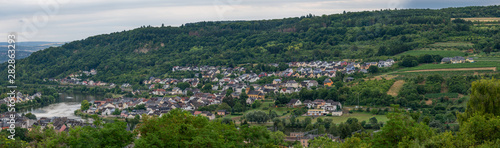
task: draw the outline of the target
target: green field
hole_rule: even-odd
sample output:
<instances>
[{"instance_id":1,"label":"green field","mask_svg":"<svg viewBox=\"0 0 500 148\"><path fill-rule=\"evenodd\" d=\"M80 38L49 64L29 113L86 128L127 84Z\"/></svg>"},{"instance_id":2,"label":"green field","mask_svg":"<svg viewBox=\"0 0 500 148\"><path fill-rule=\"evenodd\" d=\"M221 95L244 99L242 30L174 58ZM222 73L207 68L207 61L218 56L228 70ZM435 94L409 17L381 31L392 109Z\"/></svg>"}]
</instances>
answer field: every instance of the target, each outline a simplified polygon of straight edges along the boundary
<instances>
[{"instance_id":1,"label":"green field","mask_svg":"<svg viewBox=\"0 0 500 148\"><path fill-rule=\"evenodd\" d=\"M473 46L473 44L472 43L464 42L437 42L435 43L430 45L430 46L437 47L454 47L463 46L461 47L466 46Z\"/></svg>"},{"instance_id":2,"label":"green field","mask_svg":"<svg viewBox=\"0 0 500 148\"><path fill-rule=\"evenodd\" d=\"M427 54L432 55L440 55L444 57L450 57L461 56L465 56L465 53L460 51L454 50L413 50L405 52L404 52L400 54L396 55L398 56L409 55L414 56L418 56Z\"/></svg>"},{"instance_id":3,"label":"green field","mask_svg":"<svg viewBox=\"0 0 500 148\"><path fill-rule=\"evenodd\" d=\"M500 57L482 57L475 59L475 61L495 61L500 62Z\"/></svg>"},{"instance_id":4,"label":"green field","mask_svg":"<svg viewBox=\"0 0 500 148\"><path fill-rule=\"evenodd\" d=\"M326 116L314 118L312 121L312 123L313 123L317 122L316 118L323 118L321 119L329 118L333 119L333 123L339 124L343 122L346 122L348 118L356 118L360 121L359 122L363 121L367 121L368 122L370 118L375 117L376 117L379 122L384 122L384 123L389 120L388 119L386 115L374 115L370 113L367 113L355 112L351 114L344 114L344 115L339 117L335 117L331 116L331 117ZM302 120L301 121L305 119L308 116L301 116L296 119Z\"/></svg>"},{"instance_id":5,"label":"green field","mask_svg":"<svg viewBox=\"0 0 500 148\"><path fill-rule=\"evenodd\" d=\"M479 75L483 74L487 74L498 73L490 70L475 70L473 71L454 71L451 73L445 73L442 71L438 71L420 72L409 72L393 73L393 75L396 75L404 77L413 77L421 75L425 77L430 75L439 74L445 76L443 77L448 77L460 75L460 76L467 75L471 75L476 74L476 71Z\"/></svg>"},{"instance_id":6,"label":"green field","mask_svg":"<svg viewBox=\"0 0 500 148\"><path fill-rule=\"evenodd\" d=\"M416 70L436 69L441 69L460 68L471 68L490 67L497 67L497 69L500 68L500 63L496 61L477 61L479 62L471 63L467 63L449 64L423 64L415 67L405 68L396 71L400 72Z\"/></svg>"},{"instance_id":7,"label":"green field","mask_svg":"<svg viewBox=\"0 0 500 148\"><path fill-rule=\"evenodd\" d=\"M443 97L454 98L458 98L459 94L457 93L434 93L430 94L425 94L425 97L428 98L439 98Z\"/></svg>"}]
</instances>

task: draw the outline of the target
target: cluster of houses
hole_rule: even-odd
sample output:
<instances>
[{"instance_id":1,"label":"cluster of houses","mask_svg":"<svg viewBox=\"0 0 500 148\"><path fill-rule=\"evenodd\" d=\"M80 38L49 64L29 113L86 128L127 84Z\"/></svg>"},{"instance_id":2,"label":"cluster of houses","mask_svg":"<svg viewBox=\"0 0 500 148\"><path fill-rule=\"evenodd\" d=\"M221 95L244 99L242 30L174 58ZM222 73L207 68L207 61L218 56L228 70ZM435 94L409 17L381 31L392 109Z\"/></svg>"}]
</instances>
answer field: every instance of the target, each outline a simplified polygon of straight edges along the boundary
<instances>
[{"instance_id":1,"label":"cluster of houses","mask_svg":"<svg viewBox=\"0 0 500 148\"><path fill-rule=\"evenodd\" d=\"M73 78L77 78L82 76L84 74L87 76L91 75L95 75L97 74L97 70L93 69L89 70L91 71L80 71L76 73L70 74L69 77Z\"/></svg>"},{"instance_id":2,"label":"cluster of houses","mask_svg":"<svg viewBox=\"0 0 500 148\"><path fill-rule=\"evenodd\" d=\"M100 101L95 101L91 102L92 106L87 110L83 112L93 114L98 114L104 116L112 116L126 118L133 118L137 115L147 114L150 115L161 115L167 113L172 109L178 108L189 111L195 111L200 107L215 104L220 104L224 95L220 93L213 94L207 93L197 93L192 96L188 97L154 97L149 99L141 98L112 98ZM144 105L144 109L139 109L130 111L124 110L130 107L135 107L139 105ZM112 115L117 109L121 111L120 115Z\"/></svg>"},{"instance_id":3,"label":"cluster of houses","mask_svg":"<svg viewBox=\"0 0 500 148\"><path fill-rule=\"evenodd\" d=\"M309 78L316 78L325 76L329 77L323 83L324 86L331 87L333 83L330 78L336 76L337 72L348 74L356 72L361 72L366 73L369 66L388 67L394 65L394 60L390 59L384 61L360 63L343 61L331 61L293 62L287 63L291 68L281 71L268 73L262 72L258 74L254 73L243 73L248 71L243 67L201 66L174 66L171 71L193 71L200 72L195 74L196 78L184 78L180 79L170 78L161 79L152 77L142 83L148 86L150 94L158 96L173 95L184 95L189 97L155 97L150 99L140 98L122 98L108 99L104 101L94 101L92 108L85 112L90 113L111 116L116 109L123 110L119 116L128 118L132 118L136 115L147 114L155 114L160 115L167 112L172 109L179 108L190 111L194 111L200 107L213 104L218 104L222 102L223 97L230 88L232 90L231 97L238 98L244 92L249 96L245 103L252 104L257 100L264 99L266 94L271 93L292 93L300 91L302 89L311 89L311 87L318 87L318 82L314 80L306 80L299 82L292 80L284 82L280 79L276 79L270 84L258 85L260 84L249 84L258 80L263 77L274 76L284 77ZM292 106L305 105L311 108L307 115L315 116L329 114L341 116L342 114L340 110L341 106L339 102L324 101L319 99L314 101L306 102L295 101ZM93 70L72 74L67 78L58 80L56 79L48 79L51 81L57 81L63 83L70 83L82 85L103 86L110 86L114 88L115 84L89 80L82 81L79 77L83 74L90 75L98 74L96 70L92 69ZM208 79L215 83L211 88L218 93L203 93L195 87L200 83L201 79ZM141 104L145 104L146 109L128 112L123 109L136 106ZM183 89L176 87L178 83L189 83L189 88ZM200 114L211 118L214 114L207 112L193 112L193 114ZM121 87L130 87L129 83L123 83ZM347 77L345 81L351 81L355 79L351 77ZM137 90L132 92L134 94L141 92ZM277 67L278 63L269 65ZM195 95L187 96L191 93ZM160 85L163 87L156 87Z\"/></svg>"},{"instance_id":4,"label":"cluster of houses","mask_svg":"<svg viewBox=\"0 0 500 148\"><path fill-rule=\"evenodd\" d=\"M88 79L82 80L81 78L83 74L87 75L87 76L91 75L95 75L97 74L97 70L93 69L89 71L80 71L69 75L65 78L59 79L49 78L48 81L52 81L61 83L62 84L71 84L89 86L107 86L112 88L116 86L116 84L112 83L108 83L100 81L95 81ZM127 88L132 86L128 83L124 83L120 86L123 88Z\"/></svg>"},{"instance_id":5,"label":"cluster of houses","mask_svg":"<svg viewBox=\"0 0 500 148\"><path fill-rule=\"evenodd\" d=\"M326 101L322 99L317 99L313 101L309 100L306 100L303 102L297 99L292 99L287 105L287 106L292 107L302 106L303 105L309 108L309 109L306 114L308 116L322 116L330 114L330 115L335 116L341 116L343 115L342 108L342 103L331 100Z\"/></svg>"},{"instance_id":6,"label":"cluster of houses","mask_svg":"<svg viewBox=\"0 0 500 148\"><path fill-rule=\"evenodd\" d=\"M15 103L19 103L32 100L36 98L36 97L41 98L42 94L39 92L36 93L32 95L24 94L24 96L21 92L18 92L17 91L15 99L14 97ZM9 100L10 100L9 97L5 97L7 98L4 98L0 100L0 104L8 104Z\"/></svg>"},{"instance_id":7,"label":"cluster of houses","mask_svg":"<svg viewBox=\"0 0 500 148\"><path fill-rule=\"evenodd\" d=\"M325 76L331 78L336 76L337 72L340 72L346 74L350 74L357 72L368 73L367 69L371 66L386 67L393 66L394 60L390 59L384 61L360 63L343 61L333 61L329 62L325 61L299 62L294 62L286 63L291 67L297 67L295 68L289 68L283 71L273 72L262 72L258 74L252 72L241 74L241 73L246 71L245 67L235 67L235 68L219 66L174 66L171 71L195 71L200 72L195 74L196 78L190 78L176 79L170 78L162 79L151 77L142 83L148 85L149 89L155 89L155 90L149 93L156 95L164 95L168 94L172 95L185 94L189 91L181 90L179 88L175 88L175 85L180 82L188 82L191 86L195 86L200 82L199 78L209 79L213 82L218 82L218 84L213 86L212 90L221 90L221 88L227 88L226 85L236 85L243 82L250 83L255 82L263 77L272 76L286 77L305 78L317 78ZM90 80L89 79L83 80L79 78L83 75L93 75L97 74L97 70L93 69L89 71L82 71L71 74L66 78L60 79L49 79L49 81L54 81L62 83L71 84L91 86L104 86L115 87L117 84ZM286 88L282 92L290 93L301 90L294 90L291 88ZM125 83L120 86L125 89L132 86L129 83ZM156 89L156 84L162 84L164 87ZM279 66L275 63L270 64L270 66ZM353 80L351 77L345 82ZM231 79L230 76L239 76ZM275 92L279 92L282 90L278 90Z\"/></svg>"},{"instance_id":8,"label":"cluster of houses","mask_svg":"<svg viewBox=\"0 0 500 148\"><path fill-rule=\"evenodd\" d=\"M66 117L51 117L53 118L42 117L36 120L34 119L30 119L15 112L6 112L1 114L0 115L0 119L1 117L0 124L2 130L8 129L11 124L11 120L10 116L13 115L15 116L14 120L15 120L14 124L16 128L17 127L24 128L30 130L32 129L34 125L38 126L42 129L49 127L53 128L57 131L60 132L64 131L68 131L70 127L81 126L93 126L92 124L84 122L84 121L73 119L69 119Z\"/></svg>"},{"instance_id":9,"label":"cluster of houses","mask_svg":"<svg viewBox=\"0 0 500 148\"><path fill-rule=\"evenodd\" d=\"M242 74L234 78L228 77L234 74L235 71L241 72L246 70L244 67L231 68L215 66L190 67L174 66L172 70L175 71L200 71L196 75L200 76L204 79L209 79L217 84L212 85L212 90L225 91L223 90L231 89L235 91L234 96L238 96L241 91L242 90L249 87L246 83L250 83L255 82L262 77L272 76L304 78L316 78L324 76L330 77L335 77L337 72L340 71L343 73L350 74L356 71L367 73L367 69L371 66L386 67L393 66L394 60L390 59L385 61L360 63L342 61L334 62L325 62L321 61L307 62L292 62L287 64L292 67L299 67L297 68L289 68L283 71L268 73L267 72ZM176 86L178 82L188 82L192 87L197 86L200 82L200 78L184 78L180 79L170 78L162 79L151 77L142 83L147 85L150 90L150 94L157 95L176 95L183 94L185 95L189 92L197 93L200 89L188 89L182 90ZM281 79L275 79L272 84L266 84L263 86L253 86L261 88L261 93L265 94L270 92L277 93L291 93L299 91L303 88L308 88L319 85L315 80L308 80L301 82L289 81L285 82L281 82ZM332 86L333 82L329 79L325 79L323 83L327 86ZM355 79L351 77L347 77L345 81L348 82ZM164 86L161 88L156 88L157 83ZM217 75L222 76L222 78L218 78ZM271 65L276 66L277 64Z\"/></svg>"},{"instance_id":10,"label":"cluster of houses","mask_svg":"<svg viewBox=\"0 0 500 148\"><path fill-rule=\"evenodd\" d=\"M345 74L351 74L357 72L368 73L367 69L371 66L376 66L380 68L385 67L390 67L396 62L392 59L388 59L384 61L374 62L368 62L362 63L342 61L330 61L332 62L324 61L298 62L292 62L288 63L289 67L298 67L296 72L300 74L291 74L297 77L319 77L324 76L335 77L335 72L341 72ZM289 73L293 73L293 71L288 71Z\"/></svg>"},{"instance_id":11,"label":"cluster of houses","mask_svg":"<svg viewBox=\"0 0 500 148\"><path fill-rule=\"evenodd\" d=\"M441 61L442 64L446 63L450 63L454 64L459 63L474 63L474 59L472 58L465 58L460 56L456 56L454 57L444 57Z\"/></svg>"},{"instance_id":12,"label":"cluster of houses","mask_svg":"<svg viewBox=\"0 0 500 148\"><path fill-rule=\"evenodd\" d=\"M390 67L396 62L392 59L388 59L384 61L372 62L367 62L363 63L342 61L322 61L300 62L291 62L287 63L289 67L296 67L296 69L292 68L289 68L283 71L273 72L262 72L258 74L254 73L246 74L242 74L238 79L244 79L253 82L257 80L261 77L269 76L292 77L298 77L302 78L306 77L311 78L316 78L324 76L331 77L335 77L337 72L341 72L345 74L351 74L355 72L359 72L368 73L367 69L371 66L384 67ZM210 78L214 81L219 81L216 77L219 73L224 77L228 77L235 74L235 72L244 72L247 70L243 67L239 67L233 68L228 67L212 66L203 66L199 67L195 66L189 67L191 66L173 66L172 71L200 71L203 78ZM268 65L272 66L277 67L279 64L273 63Z\"/></svg>"},{"instance_id":13,"label":"cluster of houses","mask_svg":"<svg viewBox=\"0 0 500 148\"><path fill-rule=\"evenodd\" d=\"M90 79L83 80L79 78L75 77L69 77L67 78L58 79L50 78L47 80L51 81L58 82L62 84L71 84L89 86L103 86L114 87L117 85L113 83L105 83L107 82L88 80ZM130 84L126 83L122 84L124 85L121 85L122 88L129 87L130 87Z\"/></svg>"}]
</instances>

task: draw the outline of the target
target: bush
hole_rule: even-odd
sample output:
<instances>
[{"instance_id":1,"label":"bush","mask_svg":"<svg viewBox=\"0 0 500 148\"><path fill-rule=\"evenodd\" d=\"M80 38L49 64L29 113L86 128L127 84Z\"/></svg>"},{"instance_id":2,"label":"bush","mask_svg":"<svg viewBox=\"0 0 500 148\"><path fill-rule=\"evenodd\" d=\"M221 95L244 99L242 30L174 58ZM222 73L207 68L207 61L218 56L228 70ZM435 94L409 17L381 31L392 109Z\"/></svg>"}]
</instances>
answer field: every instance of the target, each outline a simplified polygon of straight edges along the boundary
<instances>
[{"instance_id":1,"label":"bush","mask_svg":"<svg viewBox=\"0 0 500 148\"><path fill-rule=\"evenodd\" d=\"M242 113L231 113L231 115L237 116L244 115Z\"/></svg>"},{"instance_id":2,"label":"bush","mask_svg":"<svg viewBox=\"0 0 500 148\"><path fill-rule=\"evenodd\" d=\"M268 107L263 107L262 109L264 110L268 110L270 108Z\"/></svg>"}]
</instances>

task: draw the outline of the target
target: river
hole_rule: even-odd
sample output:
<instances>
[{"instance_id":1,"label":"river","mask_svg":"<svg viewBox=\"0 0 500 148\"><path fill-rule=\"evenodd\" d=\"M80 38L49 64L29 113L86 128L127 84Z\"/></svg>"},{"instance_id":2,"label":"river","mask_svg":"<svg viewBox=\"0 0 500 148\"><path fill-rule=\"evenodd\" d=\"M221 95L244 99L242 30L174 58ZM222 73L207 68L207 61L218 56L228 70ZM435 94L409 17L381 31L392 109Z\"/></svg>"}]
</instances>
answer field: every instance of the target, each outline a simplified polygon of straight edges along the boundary
<instances>
[{"instance_id":1,"label":"river","mask_svg":"<svg viewBox=\"0 0 500 148\"><path fill-rule=\"evenodd\" d=\"M74 119L83 120L79 116L75 116L74 113L75 110L79 109L81 105L81 101L86 100L90 101L99 100L103 98L103 96L98 96L82 94L70 93L60 93L58 100L57 98L57 103L54 103L47 106L41 107L33 108L29 111L23 112L26 113L30 112L33 114L39 119L41 117L68 117L68 119Z\"/></svg>"}]
</instances>

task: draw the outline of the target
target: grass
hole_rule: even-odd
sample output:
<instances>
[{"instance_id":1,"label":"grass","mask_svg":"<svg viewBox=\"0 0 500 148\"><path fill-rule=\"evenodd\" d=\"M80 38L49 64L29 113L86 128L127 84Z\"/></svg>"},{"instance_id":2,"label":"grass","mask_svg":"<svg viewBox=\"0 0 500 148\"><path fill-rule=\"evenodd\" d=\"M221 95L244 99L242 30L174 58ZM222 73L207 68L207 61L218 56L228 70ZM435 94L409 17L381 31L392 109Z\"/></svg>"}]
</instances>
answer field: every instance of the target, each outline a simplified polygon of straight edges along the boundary
<instances>
[{"instance_id":1,"label":"grass","mask_svg":"<svg viewBox=\"0 0 500 148\"><path fill-rule=\"evenodd\" d=\"M435 43L430 45L430 46L437 47L450 47L465 46L471 46L474 44L467 42L437 42Z\"/></svg>"},{"instance_id":2,"label":"grass","mask_svg":"<svg viewBox=\"0 0 500 148\"><path fill-rule=\"evenodd\" d=\"M443 97L454 98L458 98L459 94L457 93L434 93L430 94L425 94L425 97L428 98L439 98Z\"/></svg>"},{"instance_id":3,"label":"grass","mask_svg":"<svg viewBox=\"0 0 500 148\"><path fill-rule=\"evenodd\" d=\"M477 22L475 21L482 22L493 22L500 21L500 17L475 17L471 18L460 18L467 21L468 21ZM456 18L451 18L451 20L453 20Z\"/></svg>"},{"instance_id":4,"label":"grass","mask_svg":"<svg viewBox=\"0 0 500 148\"><path fill-rule=\"evenodd\" d=\"M398 71L399 72L417 70L436 69L441 69L460 68L470 68L489 67L495 67L500 68L500 66L499 62L495 61L478 61L474 63L467 63L449 64L423 64L415 67L405 68L396 71Z\"/></svg>"},{"instance_id":5,"label":"grass","mask_svg":"<svg viewBox=\"0 0 500 148\"><path fill-rule=\"evenodd\" d=\"M483 57L475 59L475 61L495 61L500 62L500 57Z\"/></svg>"},{"instance_id":6,"label":"grass","mask_svg":"<svg viewBox=\"0 0 500 148\"><path fill-rule=\"evenodd\" d=\"M388 119L386 115L374 115L370 113L359 112L355 112L351 114L344 114L344 115L339 117L331 116L326 116L318 117L313 119L312 122L313 123L317 122L317 118L322 118L323 120L327 118L329 118L333 119L333 123L339 124L348 120L348 118L357 118L360 122L362 121L366 121L368 122L370 118L375 117L380 122L384 122L384 123L389 120ZM308 116L299 116L301 117L298 117L296 118L302 121Z\"/></svg>"},{"instance_id":7,"label":"grass","mask_svg":"<svg viewBox=\"0 0 500 148\"><path fill-rule=\"evenodd\" d=\"M389 95L396 97L403 86L403 84L406 82L403 80L399 80L395 82L391 87L387 93Z\"/></svg>"},{"instance_id":8,"label":"grass","mask_svg":"<svg viewBox=\"0 0 500 148\"><path fill-rule=\"evenodd\" d=\"M262 111L268 113L269 113L269 110L272 110L276 112L279 116L283 116L283 113L294 110L296 108L281 107L277 107L279 108L274 107L274 102L266 101L261 103L263 104L260 107L253 109L248 110L240 114L244 114L242 115L226 115L225 117L233 118L240 117L246 114L247 113L254 111ZM265 107L269 108L266 110L264 110Z\"/></svg>"},{"instance_id":9,"label":"grass","mask_svg":"<svg viewBox=\"0 0 500 148\"><path fill-rule=\"evenodd\" d=\"M409 55L414 56L418 56L427 54L432 55L440 55L444 57L450 57L461 56L465 56L465 53L460 51L452 50L413 50L405 52L404 52L400 54L396 55L398 56Z\"/></svg>"},{"instance_id":10,"label":"grass","mask_svg":"<svg viewBox=\"0 0 500 148\"><path fill-rule=\"evenodd\" d=\"M125 95L123 94L114 94L113 92L112 96L113 98L117 98L122 97Z\"/></svg>"},{"instance_id":11,"label":"grass","mask_svg":"<svg viewBox=\"0 0 500 148\"><path fill-rule=\"evenodd\" d=\"M445 73L442 71L438 71L420 72L411 72L397 73L398 76L405 77L413 77L421 75L422 76L426 77L430 75L438 74L448 77L460 75L460 76L465 75L470 75L479 74L477 75L485 74L498 73L490 70L478 70L476 71L453 71L453 73Z\"/></svg>"}]
</instances>

